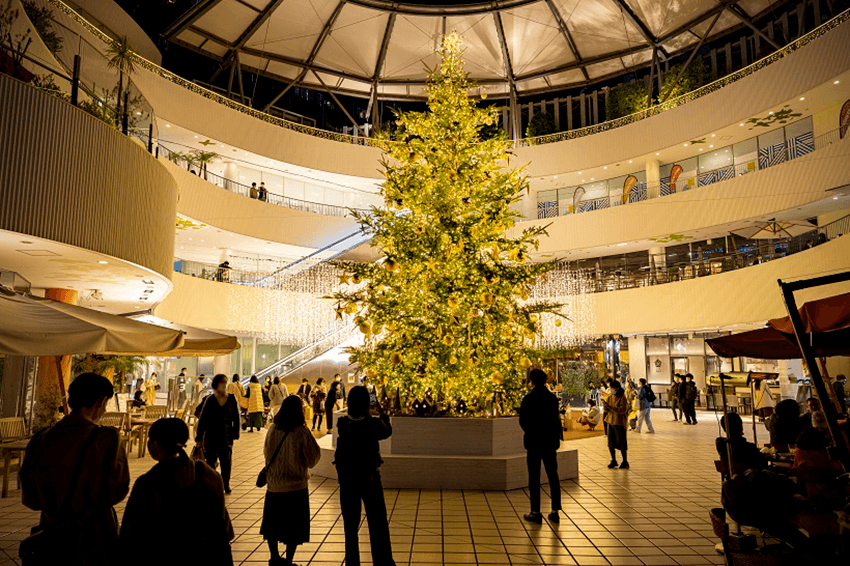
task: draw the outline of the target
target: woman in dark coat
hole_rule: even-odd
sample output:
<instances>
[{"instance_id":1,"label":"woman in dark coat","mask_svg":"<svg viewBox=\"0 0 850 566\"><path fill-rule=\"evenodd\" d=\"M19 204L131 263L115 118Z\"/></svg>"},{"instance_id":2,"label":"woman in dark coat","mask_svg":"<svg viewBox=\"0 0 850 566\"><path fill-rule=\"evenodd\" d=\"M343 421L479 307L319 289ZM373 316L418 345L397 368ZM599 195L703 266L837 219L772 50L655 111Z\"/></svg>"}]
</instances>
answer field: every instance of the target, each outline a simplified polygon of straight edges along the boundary
<instances>
[{"instance_id":1,"label":"woman in dark coat","mask_svg":"<svg viewBox=\"0 0 850 566\"><path fill-rule=\"evenodd\" d=\"M208 396L199 407L198 414L199 415L195 442L203 448L206 463L215 469L218 460L221 464L221 474L224 484L224 490L227 495L231 492L229 484L232 466L232 452L233 442L239 438L240 430L240 419L238 402L233 394L227 394L227 376L223 374L217 374L213 379L212 386L214 393Z\"/></svg>"},{"instance_id":2,"label":"woman in dark coat","mask_svg":"<svg viewBox=\"0 0 850 566\"><path fill-rule=\"evenodd\" d=\"M331 433L333 429L333 423L334 413L338 399L340 398L340 383L335 381L336 382L332 382L325 402L325 409L327 424L327 432Z\"/></svg>"},{"instance_id":3,"label":"woman in dark coat","mask_svg":"<svg viewBox=\"0 0 850 566\"><path fill-rule=\"evenodd\" d=\"M130 566L150 564L152 558L139 550L148 546L152 525L164 533L180 534L181 543L169 545L168 564L202 564L206 566L233 566L230 542L235 536L226 507L222 480L218 473L204 462L191 460L183 450L189 438L188 426L179 418L159 419L150 427L148 446L151 455L158 463L148 472L136 480L125 510L119 537L123 564ZM192 514L187 521L186 512Z\"/></svg>"}]
</instances>

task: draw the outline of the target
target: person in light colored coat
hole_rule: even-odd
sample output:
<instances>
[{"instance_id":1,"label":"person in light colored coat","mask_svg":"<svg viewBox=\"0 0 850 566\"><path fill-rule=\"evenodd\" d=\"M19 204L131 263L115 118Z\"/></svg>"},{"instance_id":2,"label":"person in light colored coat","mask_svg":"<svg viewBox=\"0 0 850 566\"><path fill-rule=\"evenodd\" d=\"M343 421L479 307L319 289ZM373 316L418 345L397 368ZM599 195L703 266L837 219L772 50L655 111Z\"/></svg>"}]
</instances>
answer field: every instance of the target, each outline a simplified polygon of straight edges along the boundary
<instances>
[{"instance_id":1,"label":"person in light colored coat","mask_svg":"<svg viewBox=\"0 0 850 566\"><path fill-rule=\"evenodd\" d=\"M269 389L270 411L270 416L274 416L279 410L283 402L289 395L287 387L280 379L279 377L275 377L272 384Z\"/></svg>"}]
</instances>

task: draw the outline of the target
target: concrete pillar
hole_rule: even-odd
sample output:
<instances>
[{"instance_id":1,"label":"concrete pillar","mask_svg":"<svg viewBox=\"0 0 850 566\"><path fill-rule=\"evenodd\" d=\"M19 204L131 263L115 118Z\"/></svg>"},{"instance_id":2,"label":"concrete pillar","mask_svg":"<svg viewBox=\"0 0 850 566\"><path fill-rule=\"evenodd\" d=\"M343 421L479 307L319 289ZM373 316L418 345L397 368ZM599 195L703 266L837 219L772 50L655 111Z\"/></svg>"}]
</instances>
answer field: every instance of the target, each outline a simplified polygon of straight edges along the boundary
<instances>
[{"instance_id":1,"label":"concrete pillar","mask_svg":"<svg viewBox=\"0 0 850 566\"><path fill-rule=\"evenodd\" d=\"M663 246L657 246L649 248L648 252L650 259L650 267L651 265L650 275L652 284L664 283L667 279L666 260L666 253Z\"/></svg>"},{"instance_id":2,"label":"concrete pillar","mask_svg":"<svg viewBox=\"0 0 850 566\"><path fill-rule=\"evenodd\" d=\"M235 186L230 184L230 182L235 183L239 183L239 165L236 163L231 161L227 161L224 163L224 167L222 175L226 182L225 188L229 190L234 190Z\"/></svg>"},{"instance_id":3,"label":"concrete pillar","mask_svg":"<svg viewBox=\"0 0 850 566\"><path fill-rule=\"evenodd\" d=\"M560 124L560 103L558 98L556 98L553 103L554 115L554 119L556 131L561 131Z\"/></svg>"},{"instance_id":4,"label":"concrete pillar","mask_svg":"<svg viewBox=\"0 0 850 566\"><path fill-rule=\"evenodd\" d=\"M221 356L215 356L213 362L214 370L214 374L218 374L221 373L229 376L233 373L240 373L232 368L232 355L223 355Z\"/></svg>"},{"instance_id":5,"label":"concrete pillar","mask_svg":"<svg viewBox=\"0 0 850 566\"><path fill-rule=\"evenodd\" d=\"M647 159L645 168L647 185L647 194L648 198L656 198L660 196L660 170L659 161L655 159Z\"/></svg>"},{"instance_id":6,"label":"concrete pillar","mask_svg":"<svg viewBox=\"0 0 850 566\"><path fill-rule=\"evenodd\" d=\"M587 112L586 97L584 92L581 92L579 96L580 108L580 121L581 127L585 127L587 124L587 115L586 117Z\"/></svg>"},{"instance_id":7,"label":"concrete pillar","mask_svg":"<svg viewBox=\"0 0 850 566\"><path fill-rule=\"evenodd\" d=\"M63 356L48 356L39 358L37 404L53 404L58 402L60 406L67 401L67 390L70 383L72 356L67 355ZM70 289L45 289L45 298L68 304L79 304L79 291Z\"/></svg>"},{"instance_id":8,"label":"concrete pillar","mask_svg":"<svg viewBox=\"0 0 850 566\"><path fill-rule=\"evenodd\" d=\"M257 340L256 336L251 338L252 346L251 371L252 375L256 373L257 351Z\"/></svg>"},{"instance_id":9,"label":"concrete pillar","mask_svg":"<svg viewBox=\"0 0 850 566\"><path fill-rule=\"evenodd\" d=\"M566 98L567 122L567 130L573 130L573 114L572 99L571 95Z\"/></svg>"}]
</instances>

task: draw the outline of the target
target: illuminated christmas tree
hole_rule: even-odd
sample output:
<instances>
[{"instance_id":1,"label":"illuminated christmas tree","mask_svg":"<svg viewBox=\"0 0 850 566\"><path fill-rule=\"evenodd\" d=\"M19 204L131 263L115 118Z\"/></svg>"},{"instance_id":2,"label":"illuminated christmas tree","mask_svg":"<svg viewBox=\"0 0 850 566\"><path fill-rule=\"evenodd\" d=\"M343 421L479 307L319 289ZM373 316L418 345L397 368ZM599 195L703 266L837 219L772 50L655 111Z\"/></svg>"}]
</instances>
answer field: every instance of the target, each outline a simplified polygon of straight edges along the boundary
<instances>
[{"instance_id":1,"label":"illuminated christmas tree","mask_svg":"<svg viewBox=\"0 0 850 566\"><path fill-rule=\"evenodd\" d=\"M510 146L503 135L491 136L498 117L496 108L481 108L467 95L470 86L463 70L460 39L454 33L443 40L441 66L430 75L428 90L428 112L399 114L396 131L382 138L385 206L357 216L363 230L373 235L372 242L385 256L378 262L346 264L342 290L335 295L338 315L351 314L365 338L364 346L350 349L351 357L373 382L384 385L392 398L398 392L412 400L430 397L450 409L462 401L472 410L482 412L494 399L511 411L524 391L526 369L534 363L531 354L539 324L538 313L553 310L557 305L526 302L537 277L552 268L552 264L527 262L530 247L536 247L544 228L527 228L518 238L505 235L520 214L511 208L529 188L522 169L509 169Z\"/></svg>"}]
</instances>

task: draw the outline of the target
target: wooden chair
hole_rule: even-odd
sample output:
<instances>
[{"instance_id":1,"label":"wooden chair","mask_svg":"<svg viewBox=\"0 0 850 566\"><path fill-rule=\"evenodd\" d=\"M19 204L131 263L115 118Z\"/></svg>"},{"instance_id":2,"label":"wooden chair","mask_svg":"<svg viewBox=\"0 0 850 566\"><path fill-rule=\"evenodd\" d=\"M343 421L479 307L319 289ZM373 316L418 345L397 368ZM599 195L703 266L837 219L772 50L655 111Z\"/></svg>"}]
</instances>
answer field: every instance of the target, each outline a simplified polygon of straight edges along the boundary
<instances>
[{"instance_id":1,"label":"wooden chair","mask_svg":"<svg viewBox=\"0 0 850 566\"><path fill-rule=\"evenodd\" d=\"M26 425L23 417L9 417L5 418L0 418L0 442L11 442L28 438L26 430Z\"/></svg>"},{"instance_id":2,"label":"wooden chair","mask_svg":"<svg viewBox=\"0 0 850 566\"><path fill-rule=\"evenodd\" d=\"M124 412L106 412L98 422L99 425L104 426L108 426L116 429L119 433L121 440L125 443L129 442L129 437L128 414Z\"/></svg>"},{"instance_id":3,"label":"wooden chair","mask_svg":"<svg viewBox=\"0 0 850 566\"><path fill-rule=\"evenodd\" d=\"M149 419L161 419L167 417L167 407L163 406L148 406L143 408L143 414L144 418Z\"/></svg>"}]
</instances>

